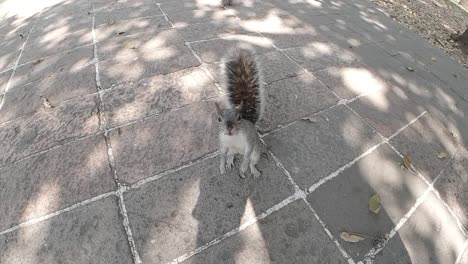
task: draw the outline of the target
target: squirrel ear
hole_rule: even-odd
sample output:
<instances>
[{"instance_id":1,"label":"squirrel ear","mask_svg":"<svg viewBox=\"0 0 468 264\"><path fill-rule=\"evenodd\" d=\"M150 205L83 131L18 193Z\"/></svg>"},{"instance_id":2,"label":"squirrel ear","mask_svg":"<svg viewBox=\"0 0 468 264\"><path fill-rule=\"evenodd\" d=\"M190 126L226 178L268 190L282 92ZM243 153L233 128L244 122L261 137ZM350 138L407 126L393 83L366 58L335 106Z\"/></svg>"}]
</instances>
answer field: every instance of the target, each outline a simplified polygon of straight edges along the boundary
<instances>
[{"instance_id":1,"label":"squirrel ear","mask_svg":"<svg viewBox=\"0 0 468 264\"><path fill-rule=\"evenodd\" d=\"M241 111L243 106L243 102L242 100L238 106L236 106L236 110Z\"/></svg>"},{"instance_id":2,"label":"squirrel ear","mask_svg":"<svg viewBox=\"0 0 468 264\"><path fill-rule=\"evenodd\" d=\"M215 101L216 110L218 115L222 115L222 111L218 103L216 102Z\"/></svg>"}]
</instances>

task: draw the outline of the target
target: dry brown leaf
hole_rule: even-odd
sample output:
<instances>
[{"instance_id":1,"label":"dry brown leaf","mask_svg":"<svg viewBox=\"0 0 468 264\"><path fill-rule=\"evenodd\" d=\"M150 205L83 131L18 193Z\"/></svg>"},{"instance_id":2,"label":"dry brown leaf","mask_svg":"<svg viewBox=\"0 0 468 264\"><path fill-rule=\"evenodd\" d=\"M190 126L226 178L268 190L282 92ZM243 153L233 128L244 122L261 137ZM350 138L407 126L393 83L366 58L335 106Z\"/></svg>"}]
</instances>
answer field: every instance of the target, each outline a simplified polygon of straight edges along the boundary
<instances>
[{"instance_id":1,"label":"dry brown leaf","mask_svg":"<svg viewBox=\"0 0 468 264\"><path fill-rule=\"evenodd\" d=\"M134 40L135 41L129 41L125 43L125 47L129 49L137 49L139 45L139 42Z\"/></svg>"},{"instance_id":2,"label":"dry brown leaf","mask_svg":"<svg viewBox=\"0 0 468 264\"><path fill-rule=\"evenodd\" d=\"M363 235L356 233L341 232L340 235L341 239L343 239L343 240L351 243L355 243L363 240L366 238Z\"/></svg>"},{"instance_id":3,"label":"dry brown leaf","mask_svg":"<svg viewBox=\"0 0 468 264\"><path fill-rule=\"evenodd\" d=\"M32 62L33 65L36 65L42 62L43 60L44 62L44 58L39 58L41 59L37 59L37 60Z\"/></svg>"},{"instance_id":4,"label":"dry brown leaf","mask_svg":"<svg viewBox=\"0 0 468 264\"><path fill-rule=\"evenodd\" d=\"M374 212L372 213L378 214L381 208L381 198L379 194L375 194L369 199L368 204L369 211Z\"/></svg>"},{"instance_id":5,"label":"dry brown leaf","mask_svg":"<svg viewBox=\"0 0 468 264\"><path fill-rule=\"evenodd\" d=\"M115 20L111 19L109 19L107 23L109 25L115 24L117 22Z\"/></svg>"},{"instance_id":6,"label":"dry brown leaf","mask_svg":"<svg viewBox=\"0 0 468 264\"><path fill-rule=\"evenodd\" d=\"M47 98L45 98L41 96L43 106L45 109L49 109L54 107Z\"/></svg>"},{"instance_id":7,"label":"dry brown leaf","mask_svg":"<svg viewBox=\"0 0 468 264\"><path fill-rule=\"evenodd\" d=\"M437 156L439 159L443 159L447 158L448 154L444 152L440 152Z\"/></svg>"},{"instance_id":8,"label":"dry brown leaf","mask_svg":"<svg viewBox=\"0 0 468 264\"><path fill-rule=\"evenodd\" d=\"M411 160L409 156L408 155L404 155L403 158L403 163L404 167L408 169L409 171L411 168Z\"/></svg>"},{"instance_id":9,"label":"dry brown leaf","mask_svg":"<svg viewBox=\"0 0 468 264\"><path fill-rule=\"evenodd\" d=\"M318 122L319 121L317 117L305 117L301 119L307 121L314 123Z\"/></svg>"}]
</instances>

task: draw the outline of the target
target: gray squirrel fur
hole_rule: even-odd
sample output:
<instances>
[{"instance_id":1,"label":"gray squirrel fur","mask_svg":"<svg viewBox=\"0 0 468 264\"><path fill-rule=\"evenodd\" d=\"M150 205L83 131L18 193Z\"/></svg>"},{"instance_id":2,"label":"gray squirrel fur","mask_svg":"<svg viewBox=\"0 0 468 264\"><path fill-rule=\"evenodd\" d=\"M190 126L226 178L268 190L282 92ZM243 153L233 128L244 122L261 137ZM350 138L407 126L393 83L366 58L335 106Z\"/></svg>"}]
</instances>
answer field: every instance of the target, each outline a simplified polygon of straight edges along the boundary
<instances>
[{"instance_id":1,"label":"gray squirrel fur","mask_svg":"<svg viewBox=\"0 0 468 264\"><path fill-rule=\"evenodd\" d=\"M222 64L224 68L223 72L225 80L223 87L225 93L223 107L216 103L216 107L220 129L219 137L220 147L220 173L223 174L231 170L234 164L234 155L239 154L244 155L240 168L240 174L243 179L247 168L250 167L250 172L257 180L261 173L257 170L255 166L258 162L262 154L264 146L261 141L256 128L255 123L261 118L264 107L264 92L260 75L258 64L252 52L244 49L238 49L233 52L226 58Z\"/></svg>"}]
</instances>

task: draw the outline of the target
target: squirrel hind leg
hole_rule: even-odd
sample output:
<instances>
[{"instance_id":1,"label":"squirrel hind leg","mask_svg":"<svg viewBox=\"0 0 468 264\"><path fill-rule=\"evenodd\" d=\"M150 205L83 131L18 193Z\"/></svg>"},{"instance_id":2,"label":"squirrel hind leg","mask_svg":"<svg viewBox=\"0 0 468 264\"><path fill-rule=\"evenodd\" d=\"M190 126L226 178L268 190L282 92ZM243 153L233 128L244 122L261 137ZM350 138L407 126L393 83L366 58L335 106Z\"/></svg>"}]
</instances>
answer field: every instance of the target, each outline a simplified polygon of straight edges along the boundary
<instances>
[{"instance_id":1,"label":"squirrel hind leg","mask_svg":"<svg viewBox=\"0 0 468 264\"><path fill-rule=\"evenodd\" d=\"M250 164L249 165L251 173L256 181L257 180L258 180L261 174L261 172L259 172L255 166L259 161L261 155L258 151L254 151L251 156L250 160Z\"/></svg>"}]
</instances>

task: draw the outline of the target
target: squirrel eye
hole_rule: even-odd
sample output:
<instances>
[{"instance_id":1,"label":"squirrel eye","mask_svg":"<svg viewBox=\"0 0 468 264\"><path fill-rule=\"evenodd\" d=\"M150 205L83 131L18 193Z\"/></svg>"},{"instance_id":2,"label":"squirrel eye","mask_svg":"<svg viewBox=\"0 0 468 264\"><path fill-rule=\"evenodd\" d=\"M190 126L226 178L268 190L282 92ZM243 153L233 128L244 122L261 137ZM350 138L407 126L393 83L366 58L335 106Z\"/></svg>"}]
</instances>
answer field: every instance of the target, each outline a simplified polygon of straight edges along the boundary
<instances>
[{"instance_id":1,"label":"squirrel eye","mask_svg":"<svg viewBox=\"0 0 468 264\"><path fill-rule=\"evenodd\" d=\"M221 122L221 117L218 117L218 121Z\"/></svg>"}]
</instances>

